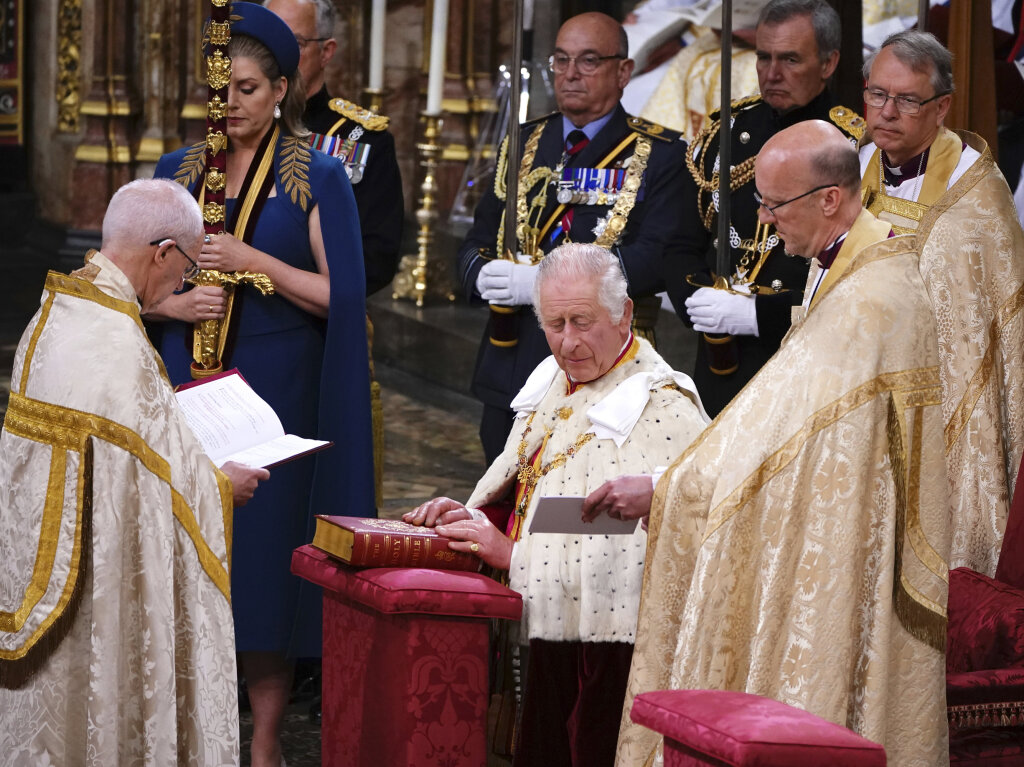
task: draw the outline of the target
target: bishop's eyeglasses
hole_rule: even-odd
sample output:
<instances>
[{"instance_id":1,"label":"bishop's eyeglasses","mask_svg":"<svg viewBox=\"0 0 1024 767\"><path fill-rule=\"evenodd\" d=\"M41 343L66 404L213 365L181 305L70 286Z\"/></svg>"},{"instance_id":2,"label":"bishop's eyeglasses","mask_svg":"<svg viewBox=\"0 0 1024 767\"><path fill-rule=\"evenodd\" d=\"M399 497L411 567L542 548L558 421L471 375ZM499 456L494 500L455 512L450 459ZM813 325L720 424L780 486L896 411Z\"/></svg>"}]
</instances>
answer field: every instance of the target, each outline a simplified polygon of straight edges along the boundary
<instances>
[{"instance_id":1,"label":"bishop's eyeglasses","mask_svg":"<svg viewBox=\"0 0 1024 767\"><path fill-rule=\"evenodd\" d=\"M873 108L882 109L888 100L892 99L899 113L907 115L915 115L919 113L923 105L942 97L947 93L940 93L928 99L919 99L913 96L890 94L883 90L875 88L864 88L863 93L865 104Z\"/></svg>"}]
</instances>

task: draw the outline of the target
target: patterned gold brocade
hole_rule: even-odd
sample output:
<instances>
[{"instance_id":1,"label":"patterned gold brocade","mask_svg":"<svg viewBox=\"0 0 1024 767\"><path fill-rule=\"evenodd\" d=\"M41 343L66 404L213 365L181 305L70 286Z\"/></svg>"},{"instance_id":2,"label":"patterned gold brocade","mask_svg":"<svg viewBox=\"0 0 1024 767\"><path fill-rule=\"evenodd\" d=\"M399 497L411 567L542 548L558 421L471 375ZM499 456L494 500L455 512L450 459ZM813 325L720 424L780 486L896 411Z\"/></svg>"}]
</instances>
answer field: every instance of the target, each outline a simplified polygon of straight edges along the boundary
<instances>
[{"instance_id":1,"label":"patterned gold brocade","mask_svg":"<svg viewBox=\"0 0 1024 767\"><path fill-rule=\"evenodd\" d=\"M911 236L871 243L838 268L830 287L791 330L776 355L671 467L655 489L637 639L615 764L625 767L660 761L658 736L628 720L633 696L646 690L679 688L738 690L772 697L848 727L886 747L890 765L945 765L947 759L943 656L950 531L943 451L938 359L930 307ZM850 233L857 242L870 217Z\"/></svg>"},{"instance_id":2,"label":"patterned gold brocade","mask_svg":"<svg viewBox=\"0 0 1024 767\"><path fill-rule=\"evenodd\" d=\"M0 699L0 761L15 764L76 764L91 767L119 764L175 765L185 763L225 766L238 764L237 682L229 577L232 494L231 481L211 464L178 409L161 361L142 328L135 292L126 275L101 253L92 252L87 265L70 276L49 274L39 310L23 335L15 355L9 405L0 438Z\"/></svg>"},{"instance_id":3,"label":"patterned gold brocade","mask_svg":"<svg viewBox=\"0 0 1024 767\"><path fill-rule=\"evenodd\" d=\"M921 255L921 272L932 303L939 339L940 378L943 391L944 442L953 519L951 567L966 566L989 575L994 574L1007 514L1024 448L1024 238L1009 190L984 141L972 133L960 132L954 137L982 154L922 217L916 235Z\"/></svg>"}]
</instances>

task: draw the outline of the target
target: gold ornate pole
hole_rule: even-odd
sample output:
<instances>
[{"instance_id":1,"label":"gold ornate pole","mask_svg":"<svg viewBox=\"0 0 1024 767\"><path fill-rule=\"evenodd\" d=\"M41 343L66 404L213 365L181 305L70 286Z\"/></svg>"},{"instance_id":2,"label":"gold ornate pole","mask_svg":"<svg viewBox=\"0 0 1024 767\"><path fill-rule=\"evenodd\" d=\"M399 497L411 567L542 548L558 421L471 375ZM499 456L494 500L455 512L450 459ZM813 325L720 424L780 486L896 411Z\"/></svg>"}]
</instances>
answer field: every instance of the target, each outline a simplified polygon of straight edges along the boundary
<instances>
[{"instance_id":1,"label":"gold ornate pole","mask_svg":"<svg viewBox=\"0 0 1024 767\"><path fill-rule=\"evenodd\" d=\"M207 129L205 152L205 173L203 178L202 207L206 237L224 232L226 223L226 191L227 125L226 121L228 88L231 76L231 60L227 53L231 37L230 8L228 0L211 0L209 22L206 32L208 48L206 70L208 86ZM204 269L190 282L194 285L219 286L224 289L227 300L224 318L195 322L193 336L193 360L190 371L194 379L204 378L221 372L236 285L250 281L264 296L274 293L273 283L264 274L245 272L226 273Z\"/></svg>"},{"instance_id":2,"label":"gold ornate pole","mask_svg":"<svg viewBox=\"0 0 1024 767\"><path fill-rule=\"evenodd\" d=\"M442 150L439 141L443 121L440 115L421 114L424 124L423 141L416 145L421 158L420 163L424 170L424 177L421 185L416 218L419 228L417 239L418 250L416 255L403 256L394 283L393 298L415 300L417 306L422 307L427 296L444 298L453 302L454 296L449 286L449 266L440 259L429 259L435 237L435 225L438 219L436 204L438 187L436 177L438 163Z\"/></svg>"}]
</instances>

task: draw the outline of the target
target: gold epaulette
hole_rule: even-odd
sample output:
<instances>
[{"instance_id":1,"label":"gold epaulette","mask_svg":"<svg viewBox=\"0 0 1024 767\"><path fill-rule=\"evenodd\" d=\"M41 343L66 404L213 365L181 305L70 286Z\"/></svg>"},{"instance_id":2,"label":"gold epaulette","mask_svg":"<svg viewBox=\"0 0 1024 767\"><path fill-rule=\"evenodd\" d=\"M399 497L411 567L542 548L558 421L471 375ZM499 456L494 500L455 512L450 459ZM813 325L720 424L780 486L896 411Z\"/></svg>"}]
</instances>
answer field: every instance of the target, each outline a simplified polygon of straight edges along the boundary
<instances>
[{"instance_id":1,"label":"gold epaulette","mask_svg":"<svg viewBox=\"0 0 1024 767\"><path fill-rule=\"evenodd\" d=\"M639 117L634 116L628 118L627 123L632 130L652 138L667 142L672 142L678 137L675 133L660 125L643 119Z\"/></svg>"},{"instance_id":2,"label":"gold epaulette","mask_svg":"<svg viewBox=\"0 0 1024 767\"><path fill-rule=\"evenodd\" d=\"M864 134L866 125L866 120L853 110L843 106L835 106L830 110L829 115L830 120L842 130L853 138L859 141Z\"/></svg>"},{"instance_id":3,"label":"gold epaulette","mask_svg":"<svg viewBox=\"0 0 1024 767\"><path fill-rule=\"evenodd\" d=\"M521 123L521 127L525 127L546 121L556 116L561 116L561 113L557 111L553 111L553 112L534 118L523 123Z\"/></svg>"},{"instance_id":4,"label":"gold epaulette","mask_svg":"<svg viewBox=\"0 0 1024 767\"><path fill-rule=\"evenodd\" d=\"M365 129L375 131L382 131L387 130L390 121L388 117L377 114L343 98L334 98L329 101L330 109L359 124Z\"/></svg>"},{"instance_id":5,"label":"gold epaulette","mask_svg":"<svg viewBox=\"0 0 1024 767\"><path fill-rule=\"evenodd\" d=\"M761 102L762 98L760 94L755 95L732 100L731 109L733 114L751 107ZM708 122L714 122L719 120L721 111L719 108L711 112L708 117Z\"/></svg>"}]
</instances>

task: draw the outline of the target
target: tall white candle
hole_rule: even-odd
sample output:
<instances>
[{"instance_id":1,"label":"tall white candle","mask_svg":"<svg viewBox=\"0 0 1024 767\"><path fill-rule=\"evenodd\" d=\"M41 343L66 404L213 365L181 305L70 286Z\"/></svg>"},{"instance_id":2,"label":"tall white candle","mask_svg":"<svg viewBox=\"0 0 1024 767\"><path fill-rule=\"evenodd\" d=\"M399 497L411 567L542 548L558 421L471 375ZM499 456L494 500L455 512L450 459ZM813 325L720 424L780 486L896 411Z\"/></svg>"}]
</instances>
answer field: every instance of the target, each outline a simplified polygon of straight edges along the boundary
<instances>
[{"instance_id":1,"label":"tall white candle","mask_svg":"<svg viewBox=\"0 0 1024 767\"><path fill-rule=\"evenodd\" d=\"M440 115L443 92L448 20L448 0L433 0L433 15L431 31L431 41L427 96L426 115Z\"/></svg>"},{"instance_id":2,"label":"tall white candle","mask_svg":"<svg viewBox=\"0 0 1024 767\"><path fill-rule=\"evenodd\" d=\"M379 91L383 89L384 77L384 29L386 10L386 0L373 0L371 17L368 85L369 89Z\"/></svg>"}]
</instances>

